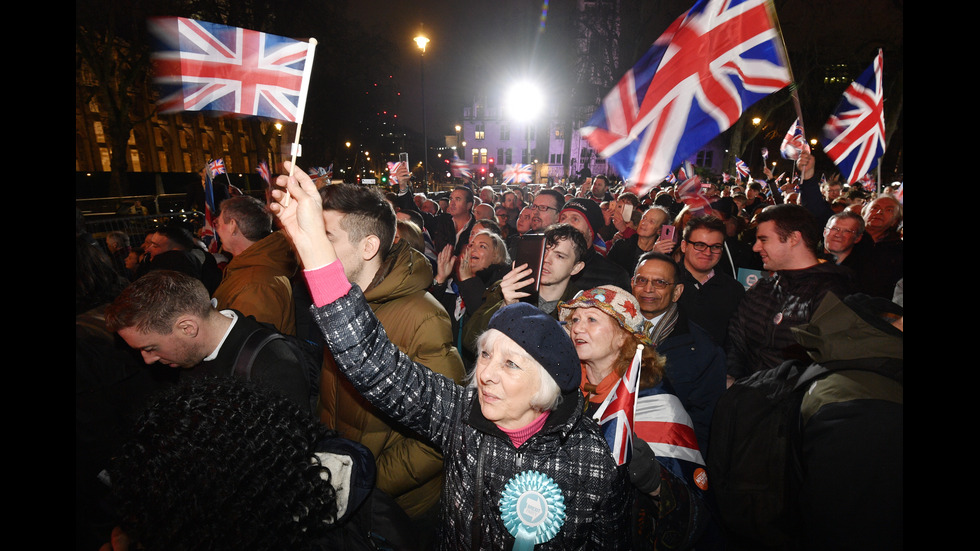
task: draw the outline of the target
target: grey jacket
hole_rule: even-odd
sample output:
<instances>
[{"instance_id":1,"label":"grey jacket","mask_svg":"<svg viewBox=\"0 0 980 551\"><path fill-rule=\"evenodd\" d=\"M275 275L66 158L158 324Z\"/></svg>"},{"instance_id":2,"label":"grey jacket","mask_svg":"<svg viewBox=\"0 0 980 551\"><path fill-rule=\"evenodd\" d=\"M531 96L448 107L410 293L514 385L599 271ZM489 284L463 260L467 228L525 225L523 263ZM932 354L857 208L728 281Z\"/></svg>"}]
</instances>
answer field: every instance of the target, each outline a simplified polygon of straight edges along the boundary
<instances>
[{"instance_id":1,"label":"grey jacket","mask_svg":"<svg viewBox=\"0 0 980 551\"><path fill-rule=\"evenodd\" d=\"M502 431L483 417L474 391L412 362L391 343L355 285L345 297L312 311L341 370L364 397L397 421L427 437L444 452L445 479L442 494L440 548L445 549L474 549L471 531L476 520L481 536L480 549L510 549L515 540L502 522L499 504L507 481L523 471L536 471L551 477L562 491L566 517L560 530L550 541L537 545L534 549L625 549L630 545L628 521L631 504L631 492L625 467L617 467L595 421L584 417L582 395L577 391L564 396L561 404L552 412L541 430L517 449ZM476 470L481 447L486 448L481 492L476 496ZM479 520L474 518L475 497L479 497Z\"/></svg>"}]
</instances>

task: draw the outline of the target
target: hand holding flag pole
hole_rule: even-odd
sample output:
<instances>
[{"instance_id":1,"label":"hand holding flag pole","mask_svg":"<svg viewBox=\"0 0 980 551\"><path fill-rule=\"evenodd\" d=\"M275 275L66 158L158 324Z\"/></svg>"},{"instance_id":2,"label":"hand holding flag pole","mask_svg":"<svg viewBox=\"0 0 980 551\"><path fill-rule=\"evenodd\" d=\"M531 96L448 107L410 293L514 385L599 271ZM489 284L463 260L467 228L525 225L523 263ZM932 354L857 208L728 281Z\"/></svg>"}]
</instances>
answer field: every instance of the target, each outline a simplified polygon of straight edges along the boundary
<instances>
[{"instance_id":1,"label":"hand holding flag pole","mask_svg":"<svg viewBox=\"0 0 980 551\"><path fill-rule=\"evenodd\" d=\"M297 126L295 140L291 148L291 159L289 177L292 179L296 164L296 158L301 155L300 138L303 117L305 113L305 105L308 93L310 76L312 71L314 54L317 43L316 39L311 37L309 41L309 47L307 55L307 61L304 66L304 74L298 102L298 108L296 120ZM290 197L287 190L283 199L283 206L288 208Z\"/></svg>"}]
</instances>

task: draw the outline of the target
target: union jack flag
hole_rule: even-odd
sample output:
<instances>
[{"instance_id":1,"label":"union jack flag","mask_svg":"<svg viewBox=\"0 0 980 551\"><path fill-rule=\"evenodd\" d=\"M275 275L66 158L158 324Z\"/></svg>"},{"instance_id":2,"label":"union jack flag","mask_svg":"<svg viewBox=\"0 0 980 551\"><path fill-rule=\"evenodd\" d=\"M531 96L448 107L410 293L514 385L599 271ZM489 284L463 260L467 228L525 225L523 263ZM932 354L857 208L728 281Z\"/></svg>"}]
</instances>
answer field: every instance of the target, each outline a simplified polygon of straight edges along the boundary
<instances>
[{"instance_id":1,"label":"union jack flag","mask_svg":"<svg viewBox=\"0 0 980 551\"><path fill-rule=\"evenodd\" d=\"M791 83L784 52L765 0L699 0L690 10L675 21L604 99L594 116L579 133L629 181L639 183L641 193L664 179L669 172L711 139L730 127L748 106Z\"/></svg>"},{"instance_id":2,"label":"union jack flag","mask_svg":"<svg viewBox=\"0 0 980 551\"><path fill-rule=\"evenodd\" d=\"M208 169L212 177L215 176L226 173L225 165L223 159L220 158L215 160L210 161L208 165Z\"/></svg>"},{"instance_id":3,"label":"union jack flag","mask_svg":"<svg viewBox=\"0 0 980 551\"><path fill-rule=\"evenodd\" d=\"M677 178L673 173L669 173L665 180L665 182L671 185L673 185L677 183Z\"/></svg>"},{"instance_id":4,"label":"union jack flag","mask_svg":"<svg viewBox=\"0 0 980 551\"><path fill-rule=\"evenodd\" d=\"M267 185L271 187L271 175L270 170L268 165L266 161L261 161L257 168L257 172L266 183Z\"/></svg>"},{"instance_id":5,"label":"union jack flag","mask_svg":"<svg viewBox=\"0 0 980 551\"><path fill-rule=\"evenodd\" d=\"M684 203L690 206L690 210L697 216L698 211L703 211L710 208L710 204L707 199L703 196L702 192L704 188L699 176L695 176L684 181L677 189L677 197Z\"/></svg>"},{"instance_id":6,"label":"union jack flag","mask_svg":"<svg viewBox=\"0 0 980 551\"><path fill-rule=\"evenodd\" d=\"M636 405L634 426L636 435L650 446L661 465L687 484L695 493L701 495L708 486L704 460L698 445L691 418L678 397L674 393L668 381L664 379L654 388L640 390Z\"/></svg>"},{"instance_id":7,"label":"union jack flag","mask_svg":"<svg viewBox=\"0 0 980 551\"><path fill-rule=\"evenodd\" d=\"M728 173L722 173L723 184L727 185L731 177Z\"/></svg>"},{"instance_id":8,"label":"union jack flag","mask_svg":"<svg viewBox=\"0 0 980 551\"><path fill-rule=\"evenodd\" d=\"M459 157L455 155L451 163L451 171L454 177L468 179L472 179L472 172L468 163L464 160L457 158Z\"/></svg>"},{"instance_id":9,"label":"union jack flag","mask_svg":"<svg viewBox=\"0 0 980 551\"><path fill-rule=\"evenodd\" d=\"M527 183L531 182L532 176L532 166L529 164L522 165L518 164L513 164L507 166L503 174L503 183L508 184L516 182L521 183Z\"/></svg>"},{"instance_id":10,"label":"union jack flag","mask_svg":"<svg viewBox=\"0 0 980 551\"><path fill-rule=\"evenodd\" d=\"M209 110L267 117L301 123L312 65L315 41L305 42L251 30L183 18L168 17L150 19L150 32L158 42L153 55L155 78L163 93L160 106L162 112Z\"/></svg>"},{"instance_id":11,"label":"union jack flag","mask_svg":"<svg viewBox=\"0 0 980 551\"><path fill-rule=\"evenodd\" d=\"M639 377L640 373L643 347L640 345L629 368L622 378L614 386L596 412L594 417L598 422L612 454L618 465L622 465L628 462L632 456L632 445L633 423L636 404Z\"/></svg>"},{"instance_id":12,"label":"union jack flag","mask_svg":"<svg viewBox=\"0 0 980 551\"><path fill-rule=\"evenodd\" d=\"M865 191L872 192L876 191L876 179L870 173L866 173L857 181L862 187Z\"/></svg>"},{"instance_id":13,"label":"union jack flag","mask_svg":"<svg viewBox=\"0 0 980 551\"><path fill-rule=\"evenodd\" d=\"M883 54L880 49L871 66L845 90L842 100L835 113L831 115L823 129L822 143L828 156L834 161L847 183L856 182L875 167L885 148L882 75Z\"/></svg>"},{"instance_id":14,"label":"union jack flag","mask_svg":"<svg viewBox=\"0 0 980 551\"><path fill-rule=\"evenodd\" d=\"M750 175L750 171L747 165L740 159L736 157L735 160L735 167L737 171L739 176L742 178L748 177Z\"/></svg>"},{"instance_id":15,"label":"union jack flag","mask_svg":"<svg viewBox=\"0 0 980 551\"><path fill-rule=\"evenodd\" d=\"M786 134L780 148L781 155L786 159L793 160L797 160L802 152L810 153L809 145L806 143L801 123L798 117Z\"/></svg>"}]
</instances>

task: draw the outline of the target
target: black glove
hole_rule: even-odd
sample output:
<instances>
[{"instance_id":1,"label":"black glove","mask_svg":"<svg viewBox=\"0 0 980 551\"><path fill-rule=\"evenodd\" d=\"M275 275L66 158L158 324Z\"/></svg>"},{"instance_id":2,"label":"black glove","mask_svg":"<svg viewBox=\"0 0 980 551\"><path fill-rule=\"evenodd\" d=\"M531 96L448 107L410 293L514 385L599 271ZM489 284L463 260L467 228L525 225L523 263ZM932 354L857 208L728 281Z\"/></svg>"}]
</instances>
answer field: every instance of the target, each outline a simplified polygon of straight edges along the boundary
<instances>
[{"instance_id":1,"label":"black glove","mask_svg":"<svg viewBox=\"0 0 980 551\"><path fill-rule=\"evenodd\" d=\"M653 451L647 443L634 434L632 438L632 457L628 467L631 482L639 490L647 494L652 494L659 489L661 478L660 465Z\"/></svg>"}]
</instances>

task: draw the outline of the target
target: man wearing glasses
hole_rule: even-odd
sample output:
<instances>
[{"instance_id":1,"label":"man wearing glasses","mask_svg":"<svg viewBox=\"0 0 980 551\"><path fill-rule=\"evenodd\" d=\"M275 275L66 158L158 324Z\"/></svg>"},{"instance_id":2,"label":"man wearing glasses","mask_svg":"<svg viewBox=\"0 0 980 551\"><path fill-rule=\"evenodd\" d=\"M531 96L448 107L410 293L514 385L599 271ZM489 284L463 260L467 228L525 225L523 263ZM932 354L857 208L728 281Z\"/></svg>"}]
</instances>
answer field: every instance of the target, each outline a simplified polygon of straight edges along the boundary
<instances>
[{"instance_id":1,"label":"man wearing glasses","mask_svg":"<svg viewBox=\"0 0 980 551\"><path fill-rule=\"evenodd\" d=\"M730 321L745 293L744 287L725 270L714 270L724 256L726 229L723 221L712 216L692 218L684 228L681 249L683 256L680 278L686 290L680 298L679 305L689 318L707 331L717 345L724 346Z\"/></svg>"},{"instance_id":2,"label":"man wearing glasses","mask_svg":"<svg viewBox=\"0 0 980 551\"><path fill-rule=\"evenodd\" d=\"M865 228L864 218L850 210L846 210L830 217L823 232L825 252L830 255L836 264L850 267L857 272L856 263L860 262L859 254L851 254L856 252L855 247L861 241Z\"/></svg>"},{"instance_id":3,"label":"man wearing glasses","mask_svg":"<svg viewBox=\"0 0 980 551\"><path fill-rule=\"evenodd\" d=\"M558 223L560 209L564 203L564 197L560 192L550 189L546 189L539 192L534 198L532 203L533 211L531 221L531 230L535 232L539 232L552 225Z\"/></svg>"},{"instance_id":4,"label":"man wearing glasses","mask_svg":"<svg viewBox=\"0 0 980 551\"><path fill-rule=\"evenodd\" d=\"M700 450L705 455L709 441L709 430L714 407L726 386L726 360L724 350L714 342L708 332L690 318L678 305L678 301L686 292L686 286L680 280L682 269L669 255L651 250L640 257L632 281L632 293L637 299L641 313L653 326L651 336L658 352L666 358L665 370L677 396L690 414Z\"/></svg>"}]
</instances>

